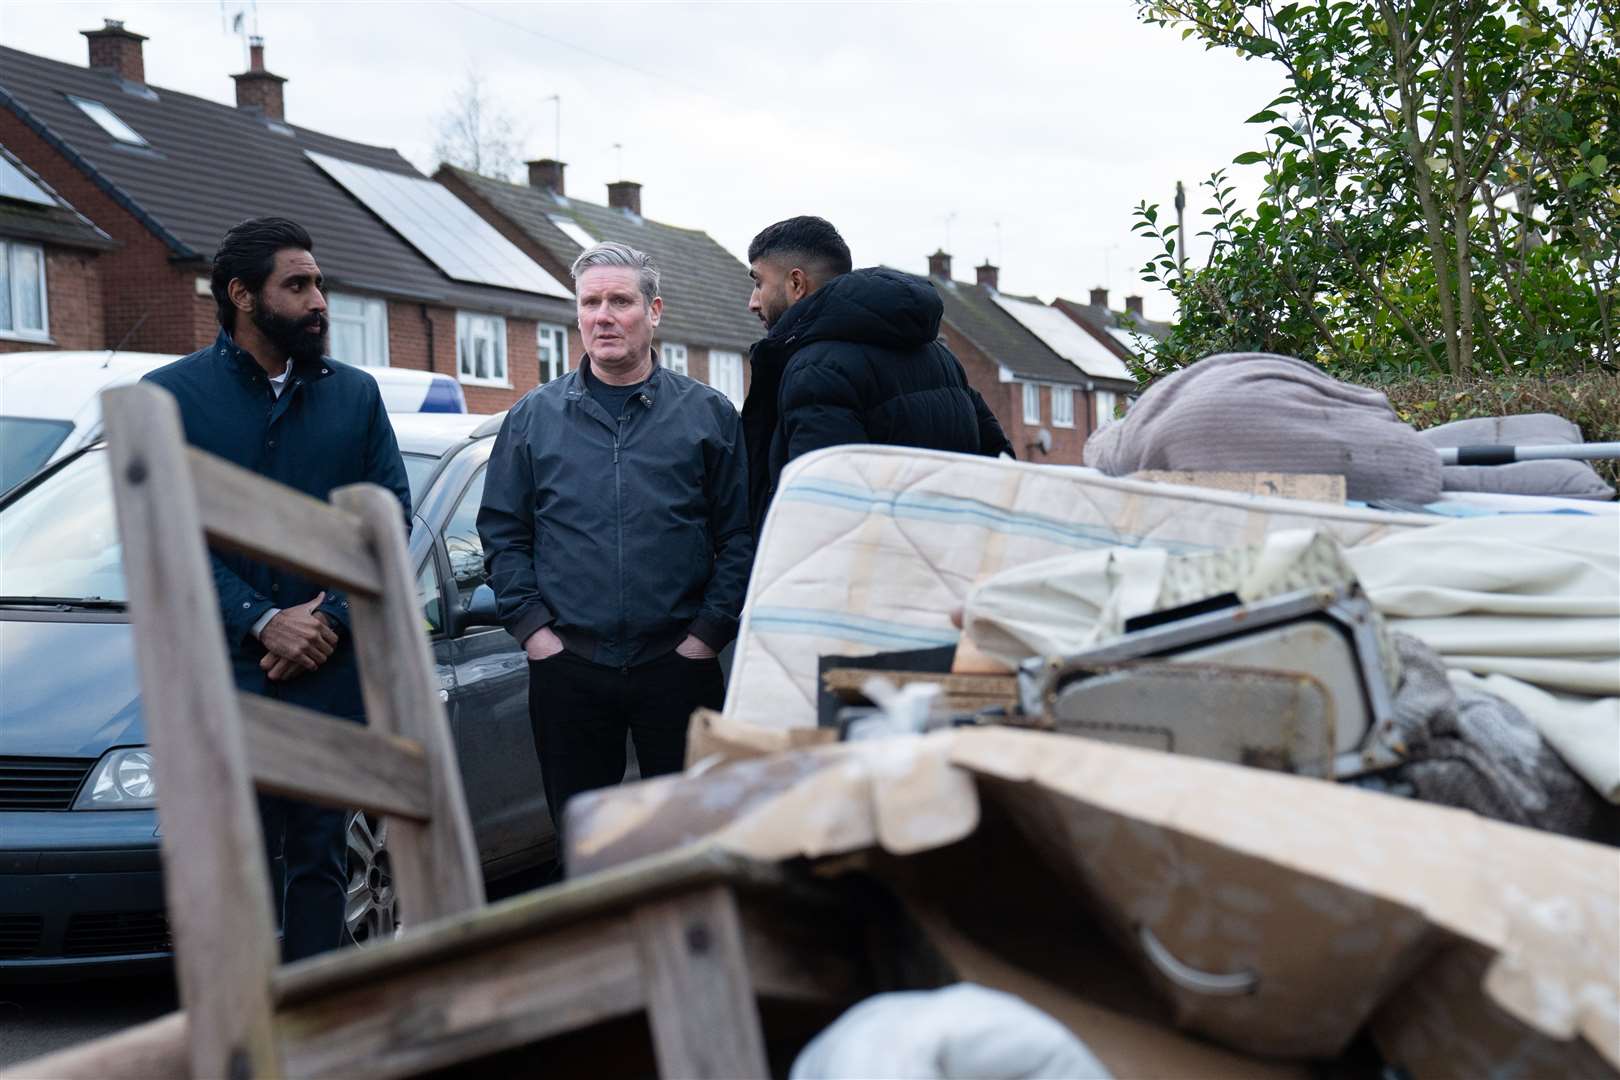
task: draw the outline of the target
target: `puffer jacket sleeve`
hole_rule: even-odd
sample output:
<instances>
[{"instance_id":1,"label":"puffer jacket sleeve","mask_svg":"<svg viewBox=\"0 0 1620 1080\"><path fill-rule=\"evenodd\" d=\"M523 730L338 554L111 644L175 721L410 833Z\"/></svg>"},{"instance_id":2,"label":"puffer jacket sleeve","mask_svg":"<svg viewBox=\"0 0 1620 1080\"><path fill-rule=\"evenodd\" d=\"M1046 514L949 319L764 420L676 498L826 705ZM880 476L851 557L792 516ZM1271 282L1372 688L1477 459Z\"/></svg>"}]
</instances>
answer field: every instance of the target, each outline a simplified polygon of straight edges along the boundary
<instances>
[{"instance_id":1,"label":"puffer jacket sleeve","mask_svg":"<svg viewBox=\"0 0 1620 1080\"><path fill-rule=\"evenodd\" d=\"M852 348L831 343L807 347L796 356L783 376L780 394L780 425L786 440L787 462L819 449L840 445L865 443L871 441L865 422L863 401L865 397L849 371L851 366L841 362L840 350Z\"/></svg>"},{"instance_id":2,"label":"puffer jacket sleeve","mask_svg":"<svg viewBox=\"0 0 1620 1080\"><path fill-rule=\"evenodd\" d=\"M717 439L705 445L705 489L709 510L709 527L714 546L714 564L699 613L688 632L718 652L736 636L754 554L747 485L748 465L741 421L733 408L723 403L719 408L721 431Z\"/></svg>"},{"instance_id":3,"label":"puffer jacket sleeve","mask_svg":"<svg viewBox=\"0 0 1620 1080\"><path fill-rule=\"evenodd\" d=\"M979 453L985 456L995 457L1004 453L1016 459L1016 453L994 414L979 393L970 386L966 389L973 403L979 430L980 444Z\"/></svg>"},{"instance_id":4,"label":"puffer jacket sleeve","mask_svg":"<svg viewBox=\"0 0 1620 1080\"><path fill-rule=\"evenodd\" d=\"M533 633L555 621L555 614L543 596L534 567L534 483L527 434L528 411L521 402L510 410L499 432L487 468L483 501L476 520L485 553L485 563L501 622L521 646Z\"/></svg>"}]
</instances>

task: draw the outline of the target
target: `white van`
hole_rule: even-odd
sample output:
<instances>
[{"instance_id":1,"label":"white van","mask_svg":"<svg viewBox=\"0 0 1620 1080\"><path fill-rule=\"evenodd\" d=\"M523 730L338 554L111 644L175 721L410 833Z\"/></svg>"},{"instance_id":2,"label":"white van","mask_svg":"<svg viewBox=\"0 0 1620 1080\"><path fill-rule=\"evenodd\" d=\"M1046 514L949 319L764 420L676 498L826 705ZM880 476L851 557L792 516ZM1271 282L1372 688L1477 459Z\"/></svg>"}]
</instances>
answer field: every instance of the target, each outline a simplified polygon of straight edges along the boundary
<instances>
[{"instance_id":1,"label":"white van","mask_svg":"<svg viewBox=\"0 0 1620 1080\"><path fill-rule=\"evenodd\" d=\"M102 430L99 396L106 388L136 382L147 373L180 359L174 355L107 351L84 352L36 351L0 355L0 493L4 493L42 467L99 438ZM466 413L465 397L458 381L446 375L403 369L361 367L378 381L386 408L392 413L438 412Z\"/></svg>"}]
</instances>

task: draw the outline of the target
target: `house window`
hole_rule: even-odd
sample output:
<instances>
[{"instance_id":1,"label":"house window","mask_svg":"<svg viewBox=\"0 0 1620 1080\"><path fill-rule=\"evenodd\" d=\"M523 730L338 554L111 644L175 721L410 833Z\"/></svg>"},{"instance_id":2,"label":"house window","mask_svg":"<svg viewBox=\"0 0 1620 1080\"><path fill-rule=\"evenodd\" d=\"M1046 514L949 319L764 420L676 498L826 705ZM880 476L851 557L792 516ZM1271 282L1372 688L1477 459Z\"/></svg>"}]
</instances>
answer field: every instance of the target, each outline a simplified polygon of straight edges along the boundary
<instances>
[{"instance_id":1,"label":"house window","mask_svg":"<svg viewBox=\"0 0 1620 1080\"><path fill-rule=\"evenodd\" d=\"M36 245L0 240L0 333L8 337L48 342L48 311L43 247Z\"/></svg>"},{"instance_id":2,"label":"house window","mask_svg":"<svg viewBox=\"0 0 1620 1080\"><path fill-rule=\"evenodd\" d=\"M1052 411L1052 423L1054 427L1065 428L1073 428L1075 424L1074 411L1074 393L1072 387L1054 385L1051 389Z\"/></svg>"},{"instance_id":3,"label":"house window","mask_svg":"<svg viewBox=\"0 0 1620 1080\"><path fill-rule=\"evenodd\" d=\"M687 347L682 344L674 344L666 343L661 346L661 361L664 367L684 375L688 373L688 364Z\"/></svg>"},{"instance_id":4,"label":"house window","mask_svg":"<svg viewBox=\"0 0 1620 1080\"><path fill-rule=\"evenodd\" d=\"M710 385L725 394L735 406L741 407L744 396L744 380L741 354L737 353L711 350L709 355Z\"/></svg>"},{"instance_id":5,"label":"house window","mask_svg":"<svg viewBox=\"0 0 1620 1080\"><path fill-rule=\"evenodd\" d=\"M1111 391L1097 390L1094 394L1096 413L1096 424L1098 428L1114 420L1117 398L1116 393Z\"/></svg>"},{"instance_id":6,"label":"house window","mask_svg":"<svg viewBox=\"0 0 1620 1080\"><path fill-rule=\"evenodd\" d=\"M1039 424L1041 420L1040 388L1038 384L1030 383L1024 383L1022 388L1023 408L1023 419L1026 424Z\"/></svg>"},{"instance_id":7,"label":"house window","mask_svg":"<svg viewBox=\"0 0 1620 1080\"><path fill-rule=\"evenodd\" d=\"M505 320L499 316L466 312L457 312L457 342L458 374L463 383L509 387L505 330Z\"/></svg>"},{"instance_id":8,"label":"house window","mask_svg":"<svg viewBox=\"0 0 1620 1080\"><path fill-rule=\"evenodd\" d=\"M328 293L331 355L339 361L356 366L385 367L389 365L387 311L385 302L379 299Z\"/></svg>"},{"instance_id":9,"label":"house window","mask_svg":"<svg viewBox=\"0 0 1620 1080\"><path fill-rule=\"evenodd\" d=\"M559 378L569 370L566 327L550 324L538 324L538 358L539 382L543 384Z\"/></svg>"},{"instance_id":10,"label":"house window","mask_svg":"<svg viewBox=\"0 0 1620 1080\"><path fill-rule=\"evenodd\" d=\"M110 136L125 144L144 147L148 145L147 141L108 107L99 101L68 95L70 101L82 111Z\"/></svg>"}]
</instances>

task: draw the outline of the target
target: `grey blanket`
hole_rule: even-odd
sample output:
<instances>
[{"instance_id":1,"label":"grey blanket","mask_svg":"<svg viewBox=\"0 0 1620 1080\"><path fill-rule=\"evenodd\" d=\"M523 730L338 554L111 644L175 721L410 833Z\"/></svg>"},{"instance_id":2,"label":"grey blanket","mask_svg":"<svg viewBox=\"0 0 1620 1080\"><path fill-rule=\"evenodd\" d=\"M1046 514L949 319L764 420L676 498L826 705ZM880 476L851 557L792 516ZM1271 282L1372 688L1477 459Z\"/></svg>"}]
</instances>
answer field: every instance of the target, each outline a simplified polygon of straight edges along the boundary
<instances>
[{"instance_id":1,"label":"grey blanket","mask_svg":"<svg viewBox=\"0 0 1620 1080\"><path fill-rule=\"evenodd\" d=\"M1542 460L1495 466L1447 466L1442 469L1442 485L1446 491L1485 492L1522 495L1557 496L1576 499L1613 500L1615 492L1589 464L1575 460ZM1461 420L1424 430L1420 435L1433 446L1449 448L1476 445L1533 445L1576 444L1583 440L1579 426L1554 414L1538 413Z\"/></svg>"},{"instance_id":2,"label":"grey blanket","mask_svg":"<svg viewBox=\"0 0 1620 1080\"><path fill-rule=\"evenodd\" d=\"M1433 446L1399 420L1383 393L1337 381L1310 364L1288 357L1255 352L1210 356L1152 385L1122 420L1098 430L1085 445L1083 462L1113 476L1148 470L1258 471L1344 475L1350 499L1428 503L1440 498L1442 469Z\"/></svg>"},{"instance_id":3,"label":"grey blanket","mask_svg":"<svg viewBox=\"0 0 1620 1080\"><path fill-rule=\"evenodd\" d=\"M1408 747L1408 762L1393 770L1355 782L1361 786L1469 810L1489 818L1605 843L1620 843L1620 811L1584 782L1542 738L1532 722L1515 706L1489 693L1455 690L1437 653L1413 636L1397 633L1391 635L1402 664L1402 676L1393 705L1397 738Z\"/></svg>"}]
</instances>

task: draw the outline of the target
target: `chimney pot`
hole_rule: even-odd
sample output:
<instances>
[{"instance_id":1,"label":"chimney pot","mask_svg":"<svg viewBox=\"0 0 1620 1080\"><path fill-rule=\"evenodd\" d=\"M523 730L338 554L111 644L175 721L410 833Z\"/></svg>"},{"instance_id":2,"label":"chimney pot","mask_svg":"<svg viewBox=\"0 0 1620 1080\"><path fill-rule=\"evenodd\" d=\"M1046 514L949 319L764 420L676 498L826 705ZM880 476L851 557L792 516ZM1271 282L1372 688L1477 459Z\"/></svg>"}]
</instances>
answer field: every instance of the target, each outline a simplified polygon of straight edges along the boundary
<instances>
[{"instance_id":1,"label":"chimney pot","mask_svg":"<svg viewBox=\"0 0 1620 1080\"><path fill-rule=\"evenodd\" d=\"M1125 299L1125 306L1127 312L1139 318L1144 317L1143 308L1144 298L1139 295L1128 295Z\"/></svg>"},{"instance_id":2,"label":"chimney pot","mask_svg":"<svg viewBox=\"0 0 1620 1080\"><path fill-rule=\"evenodd\" d=\"M641 213L641 184L633 181L623 180L608 184L608 203L610 207L627 210L639 217Z\"/></svg>"},{"instance_id":3,"label":"chimney pot","mask_svg":"<svg viewBox=\"0 0 1620 1080\"><path fill-rule=\"evenodd\" d=\"M1108 290L1103 287L1095 287L1090 290L1090 305L1100 307L1107 309L1108 305Z\"/></svg>"},{"instance_id":4,"label":"chimney pot","mask_svg":"<svg viewBox=\"0 0 1620 1080\"><path fill-rule=\"evenodd\" d=\"M284 121L284 103L283 84L288 80L269 71L264 66L264 42L262 37L250 37L250 65L248 71L232 76L236 86L237 108L260 113L268 120Z\"/></svg>"},{"instance_id":5,"label":"chimney pot","mask_svg":"<svg viewBox=\"0 0 1620 1080\"><path fill-rule=\"evenodd\" d=\"M986 287L992 290L998 290L999 268L986 260L985 263L975 268L976 272L976 281L979 286Z\"/></svg>"},{"instance_id":6,"label":"chimney pot","mask_svg":"<svg viewBox=\"0 0 1620 1080\"><path fill-rule=\"evenodd\" d=\"M553 159L545 158L527 162L529 185L536 188L549 190L559 196L565 195L564 176L566 163Z\"/></svg>"},{"instance_id":7,"label":"chimney pot","mask_svg":"<svg viewBox=\"0 0 1620 1080\"><path fill-rule=\"evenodd\" d=\"M951 280L951 270L952 257L941 248L928 257L928 270L930 278L938 278L946 280Z\"/></svg>"},{"instance_id":8,"label":"chimney pot","mask_svg":"<svg viewBox=\"0 0 1620 1080\"><path fill-rule=\"evenodd\" d=\"M147 37L128 31L121 20L106 19L102 29L81 32L88 40L89 65L92 69L109 70L128 82L144 84L143 44Z\"/></svg>"}]
</instances>

